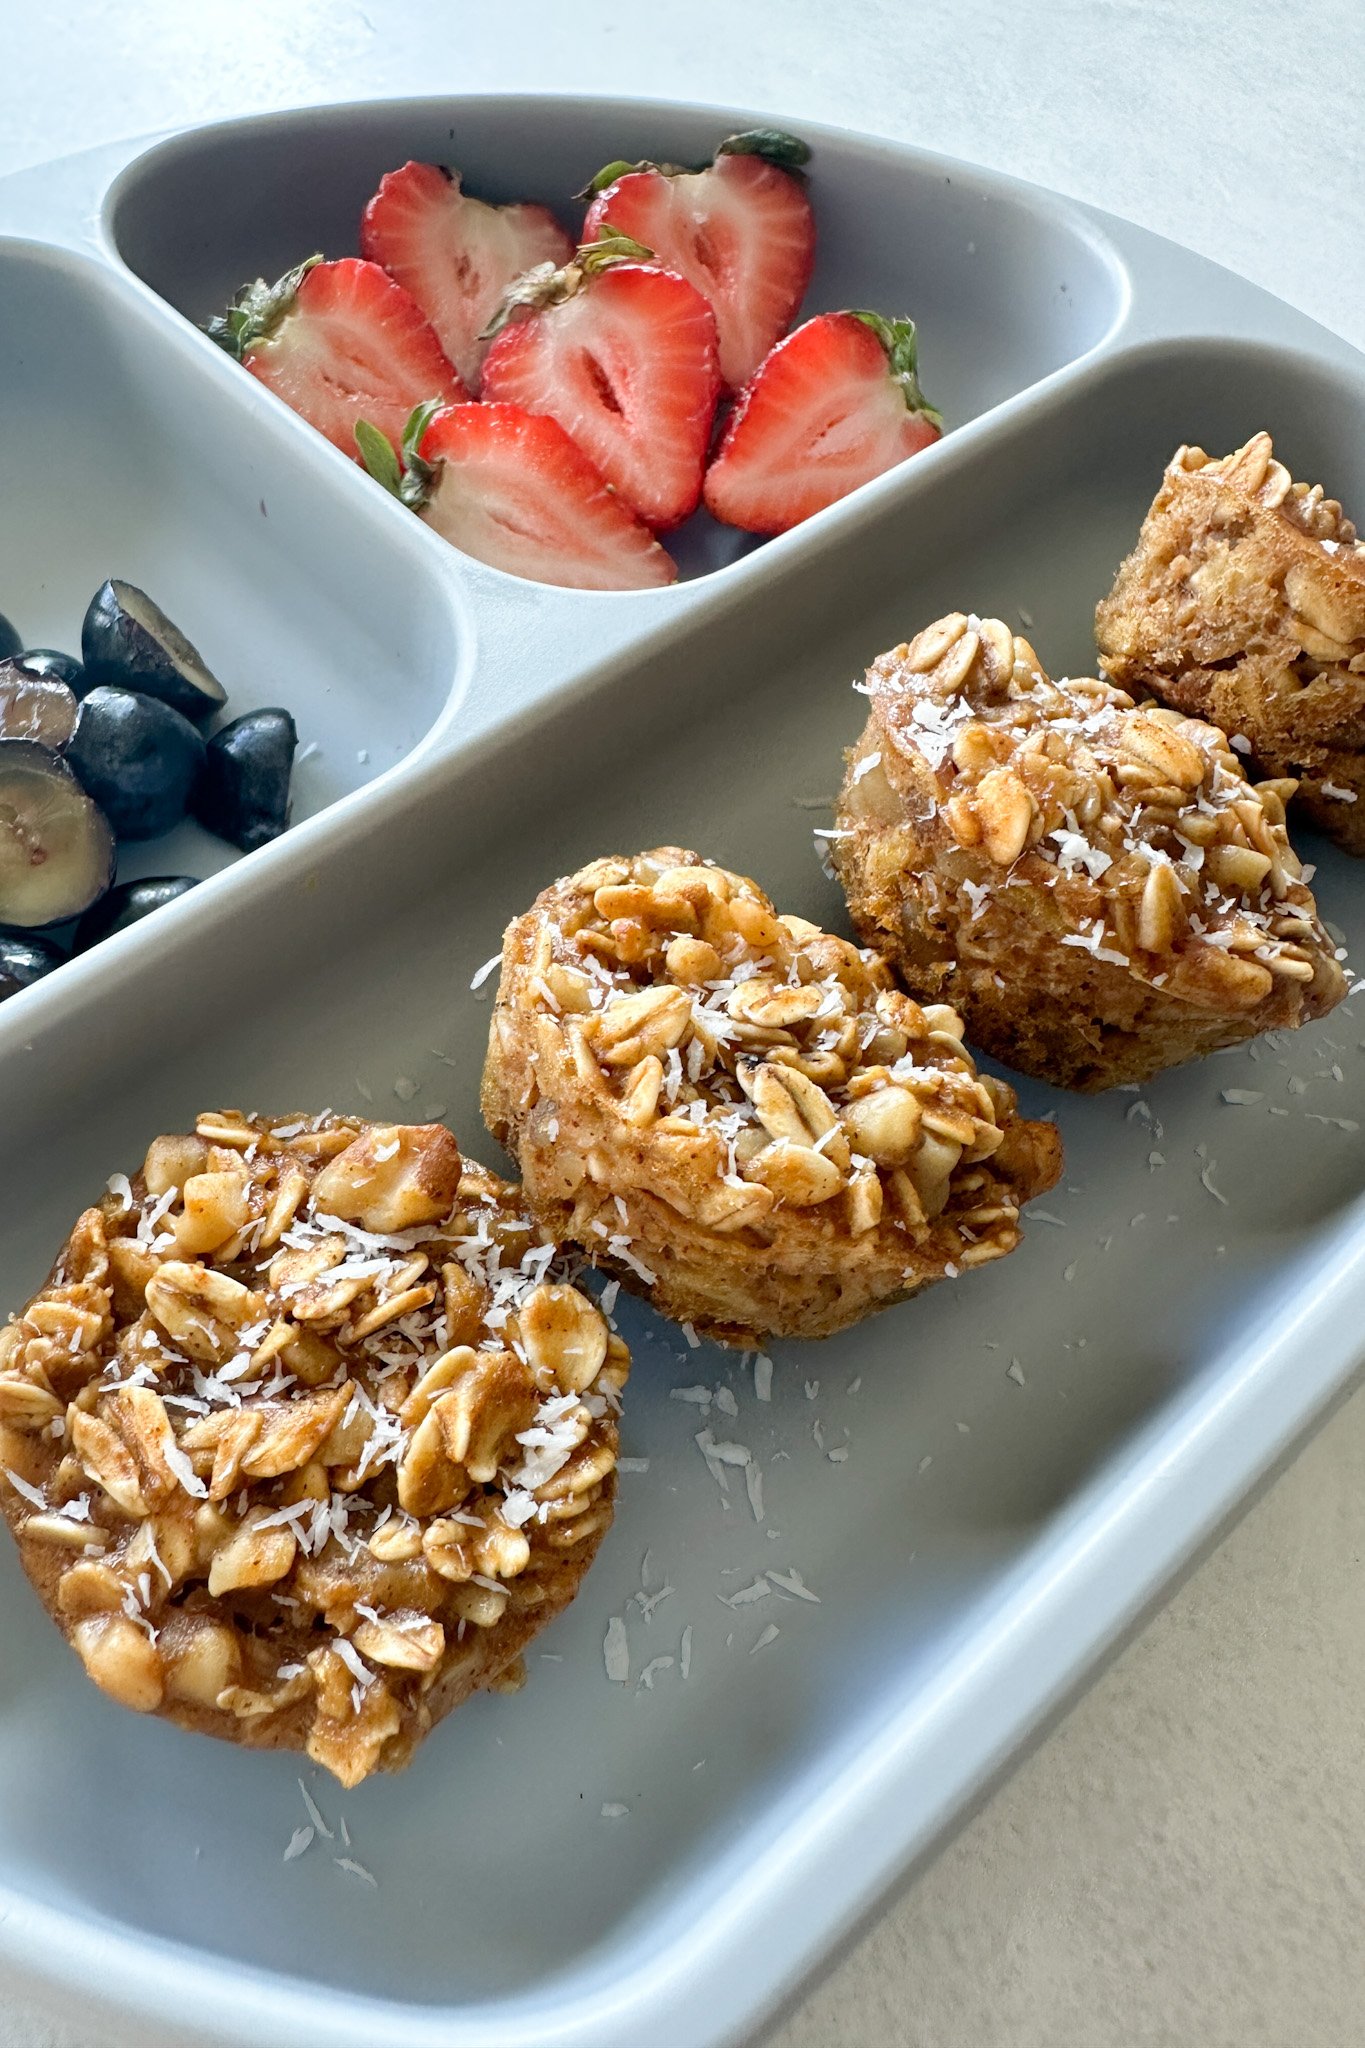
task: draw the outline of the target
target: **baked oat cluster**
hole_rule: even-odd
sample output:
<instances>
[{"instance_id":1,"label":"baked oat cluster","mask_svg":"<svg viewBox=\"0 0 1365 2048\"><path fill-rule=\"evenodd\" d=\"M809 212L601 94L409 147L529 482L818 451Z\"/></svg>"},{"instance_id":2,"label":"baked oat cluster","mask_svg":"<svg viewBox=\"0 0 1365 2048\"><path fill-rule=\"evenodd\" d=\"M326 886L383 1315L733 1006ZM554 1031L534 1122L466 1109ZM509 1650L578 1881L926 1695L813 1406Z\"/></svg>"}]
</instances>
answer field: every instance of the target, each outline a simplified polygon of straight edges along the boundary
<instances>
[{"instance_id":1,"label":"baked oat cluster","mask_svg":"<svg viewBox=\"0 0 1365 2048\"><path fill-rule=\"evenodd\" d=\"M1297 805L1303 815L1349 851L1365 854L1365 547L1338 503L1298 481L1274 458L1271 436L1261 431L1232 455L1214 460L1194 446L1176 451L1134 549L1096 613L1097 637L1105 674L1129 691L1149 691L1175 708L1223 727L1266 776L1298 778Z\"/></svg>"},{"instance_id":2,"label":"baked oat cluster","mask_svg":"<svg viewBox=\"0 0 1365 2048\"><path fill-rule=\"evenodd\" d=\"M974 1069L957 1015L941 1003L925 1009L898 989L878 958L796 916L779 916L757 884L674 847L631 857L602 859L548 889L507 929L484 1083L484 1119L518 1160L529 1206L556 1239L573 1242L668 1314L727 1344L758 1345L775 1335L821 1337L944 1276L1002 1257L1020 1241L1019 1207L1057 1179L1061 1145L1052 1125L1019 1120L1012 1089Z\"/></svg>"},{"instance_id":3,"label":"baked oat cluster","mask_svg":"<svg viewBox=\"0 0 1365 2048\"><path fill-rule=\"evenodd\" d=\"M613 1514L618 1407L629 1355L593 1305L556 1272L556 1253L508 1185L464 1158L442 1125L379 1125L334 1115L264 1119L228 1111L202 1114L192 1135L156 1138L136 1179L115 1175L106 1198L80 1216L48 1283L0 1335L0 1499L30 1578L97 1684L125 1705L252 1746L304 1749L346 1784L406 1763L428 1728L477 1687L515 1683L521 1646L571 1599Z\"/></svg>"},{"instance_id":4,"label":"baked oat cluster","mask_svg":"<svg viewBox=\"0 0 1365 2048\"><path fill-rule=\"evenodd\" d=\"M1048 678L1031 646L1000 621L952 613L872 664L865 686L870 706L866 729L849 756L831 851L860 936L891 962L918 997L957 1009L972 1041L1019 1070L1059 1084L1092 1091L1138 1080L1202 1053L1322 1015L1343 997L1347 985L1284 827L1292 780L1250 785L1222 730L1166 707L1142 705L1103 680Z\"/></svg>"}]
</instances>

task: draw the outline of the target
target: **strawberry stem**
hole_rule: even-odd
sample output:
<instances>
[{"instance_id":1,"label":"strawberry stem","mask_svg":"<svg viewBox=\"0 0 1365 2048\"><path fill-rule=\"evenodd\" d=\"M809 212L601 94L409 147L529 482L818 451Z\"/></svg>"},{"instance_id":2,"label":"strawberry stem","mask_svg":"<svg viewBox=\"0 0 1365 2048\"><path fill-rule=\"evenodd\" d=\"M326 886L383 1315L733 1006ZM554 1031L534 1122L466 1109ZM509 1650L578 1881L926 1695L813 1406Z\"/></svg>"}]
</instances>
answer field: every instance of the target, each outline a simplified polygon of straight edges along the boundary
<instances>
[{"instance_id":1,"label":"strawberry stem","mask_svg":"<svg viewBox=\"0 0 1365 2048\"><path fill-rule=\"evenodd\" d=\"M785 170L797 171L811 159L811 149L803 140L786 132L773 129L756 129L731 136L718 145L716 155L757 155Z\"/></svg>"},{"instance_id":2,"label":"strawberry stem","mask_svg":"<svg viewBox=\"0 0 1365 2048\"><path fill-rule=\"evenodd\" d=\"M262 278L244 284L226 311L211 318L204 329L210 338L239 362L254 343L268 337L292 310L299 287L308 272L323 261L322 253L314 253L271 285Z\"/></svg>"},{"instance_id":3,"label":"strawberry stem","mask_svg":"<svg viewBox=\"0 0 1365 2048\"><path fill-rule=\"evenodd\" d=\"M850 309L851 316L869 328L877 337L887 355L890 374L901 386L907 408L941 429L943 423L942 415L927 403L919 382L917 332L915 322L910 318L889 319L874 311L866 309Z\"/></svg>"},{"instance_id":4,"label":"strawberry stem","mask_svg":"<svg viewBox=\"0 0 1365 2048\"><path fill-rule=\"evenodd\" d=\"M490 341L514 318L544 310L572 298L589 278L621 262L653 262L653 251L630 236L608 230L592 242L580 245L571 261L559 269L547 262L532 267L510 285L501 303L477 338Z\"/></svg>"}]
</instances>

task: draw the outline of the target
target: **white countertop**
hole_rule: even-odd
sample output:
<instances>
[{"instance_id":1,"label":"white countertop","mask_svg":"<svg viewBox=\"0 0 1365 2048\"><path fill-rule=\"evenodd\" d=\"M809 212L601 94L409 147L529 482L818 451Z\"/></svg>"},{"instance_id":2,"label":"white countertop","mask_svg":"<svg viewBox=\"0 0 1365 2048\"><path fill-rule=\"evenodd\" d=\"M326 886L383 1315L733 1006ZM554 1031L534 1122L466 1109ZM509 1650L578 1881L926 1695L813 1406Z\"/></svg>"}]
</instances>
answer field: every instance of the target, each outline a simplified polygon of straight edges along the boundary
<instances>
[{"instance_id":1,"label":"white countertop","mask_svg":"<svg viewBox=\"0 0 1365 2048\"><path fill-rule=\"evenodd\" d=\"M1232 266L1365 347L1365 0L946 0L933 10L894 0L838 9L827 0L694 0L676 9L528 0L473 6L448 0L56 0L21 10L5 8L0 173L142 130L295 104L403 93L534 88L714 99L898 136L1035 180L1132 218ZM854 1948L771 2032L767 2048L1185 2048L1352 2048L1365 2035L1365 1405L1358 1393L1058 1729ZM0 2048L95 2048L7 1994L0 1984Z\"/></svg>"}]
</instances>

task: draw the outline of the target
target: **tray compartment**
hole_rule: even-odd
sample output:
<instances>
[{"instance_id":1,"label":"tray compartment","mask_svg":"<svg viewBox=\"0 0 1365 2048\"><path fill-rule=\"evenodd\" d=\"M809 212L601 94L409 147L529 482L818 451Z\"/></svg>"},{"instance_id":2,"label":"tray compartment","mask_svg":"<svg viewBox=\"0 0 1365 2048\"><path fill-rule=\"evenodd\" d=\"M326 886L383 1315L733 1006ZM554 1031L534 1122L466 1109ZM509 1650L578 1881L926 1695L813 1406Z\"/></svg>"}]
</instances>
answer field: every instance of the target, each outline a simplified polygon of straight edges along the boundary
<instances>
[{"instance_id":1,"label":"tray compartment","mask_svg":"<svg viewBox=\"0 0 1365 2048\"><path fill-rule=\"evenodd\" d=\"M412 157L456 164L472 192L498 201L530 197L552 206L570 226L581 217L570 196L612 158L699 162L726 133L758 124L759 117L734 111L609 101L500 98L426 101L305 111L225 124L163 143L135 161L117 181L104 212L107 237L127 267L197 325L224 304L246 277L278 275L315 248L332 257L355 253L360 212L384 172ZM924 386L951 426L959 426L1093 349L1122 316L1127 279L1116 253L1081 214L1052 197L925 154L797 124L813 143L812 183L819 234L816 269L804 311L868 304L889 313L912 313L921 327ZM701 574L749 550L748 540L698 520L671 542L685 574Z\"/></svg>"},{"instance_id":2,"label":"tray compartment","mask_svg":"<svg viewBox=\"0 0 1365 2048\"><path fill-rule=\"evenodd\" d=\"M347 1881L319 1854L283 1867L278 1856L300 1816L291 1760L243 1755L122 1714L87 1687L3 1552L0 1585L11 1651L0 1668L0 1719L32 1768L0 1793L0 1879L108 1927L182 1943L313 1986L379 1995L369 2038L386 2041L454 2006L469 2020L526 2024L668 1952L718 1902L748 1913L753 1866L933 1688L952 1653L989 1630L992 1607L1156 1434L1178 1439L1182 1403L1238 1373L1257 1323L1307 1283L1323 1234L1362 1194L1365 1075L1350 1008L1315 1030L1166 1076L1143 1092L1084 1101L1026 1084L1027 1106L1059 1115L1069 1171L1014 1258L818 1346L779 1345L769 1406L733 1356L696 1350L634 1303L621 1310L636 1356L624 1448L651 1468L624 1481L621 1513L583 1596L546 1638L519 1701L475 1703L435 1735L408 1776L336 1797L380 1894ZM0 1154L28 1163L0 1192L0 1292L16 1301L36 1284L82 1197L203 1101L446 1115L469 1149L494 1162L476 1110L487 1009L467 984L536 887L591 854L674 838L759 875L783 907L839 920L809 837L863 712L847 685L870 656L954 603L1030 619L1042 655L1057 669L1090 666L1090 616L1177 440L1197 434L1221 449L1265 421L1290 462L1346 492L1336 450L1365 427L1365 398L1348 377L1275 349L1199 343L1134 351L945 461L934 498L884 504L809 560L779 554L753 602L697 607L667 645L615 660L459 755L413 769L406 788L319 829L307 869L261 868L255 890L217 896L159 961L110 960L99 990L38 991L22 1047L0 1013ZM765 1473L766 1523L754 1522L739 1487L726 1509L691 1439L703 1422L749 1445ZM633 1674L694 1627L691 1678L665 1669L648 1692L607 1685L599 1649L608 1615L629 1611ZM1365 945L1356 870L1328 851L1319 876L1326 913ZM821 1600L721 1604L767 1566L799 1571ZM673 1387L725 1384L735 1417L670 1398ZM650 1552L647 1588L675 1587L648 1622L631 1606ZM1262 1094L1251 1107L1221 1103L1231 1086ZM752 1653L769 1620L781 1636Z\"/></svg>"},{"instance_id":3,"label":"tray compartment","mask_svg":"<svg viewBox=\"0 0 1365 2048\"><path fill-rule=\"evenodd\" d=\"M0 606L31 640L78 652L81 619L92 592L111 574L142 585L186 631L229 690L229 717L263 704L282 703L296 715L302 752L317 747L295 770L296 824L391 767L421 742L461 686L472 635L456 595L443 584L418 536L375 514L386 509L313 488L311 465L272 420L243 433L238 409L155 308L109 269L17 242L0 243ZM188 824L167 838L125 849L121 877L180 868L203 875L237 859L235 850Z\"/></svg>"}]
</instances>

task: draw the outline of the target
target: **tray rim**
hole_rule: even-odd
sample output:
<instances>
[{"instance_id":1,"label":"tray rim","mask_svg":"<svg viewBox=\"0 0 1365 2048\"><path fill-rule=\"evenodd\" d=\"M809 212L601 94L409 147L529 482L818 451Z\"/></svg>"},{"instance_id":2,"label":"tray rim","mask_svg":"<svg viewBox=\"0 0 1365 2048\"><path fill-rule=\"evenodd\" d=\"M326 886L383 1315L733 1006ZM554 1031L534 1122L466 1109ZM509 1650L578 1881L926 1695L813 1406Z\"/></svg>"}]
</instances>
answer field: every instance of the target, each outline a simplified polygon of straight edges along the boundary
<instances>
[{"instance_id":1,"label":"tray rim","mask_svg":"<svg viewBox=\"0 0 1365 2048\"><path fill-rule=\"evenodd\" d=\"M23 1981L63 1993L67 2009L91 2016L112 2007L160 2028L163 2038L293 2048L316 2042L444 2048L625 2048L653 2026L667 2041L714 2048L774 2010L912 1860L943 1839L969 1802L1168 1587L1182 1566L1245 1502L1250 1489L1301 1441L1359 1369L1353 1332L1365 1303L1365 1200L1315 1246L1304 1281L1256 1338L1223 1347L1179 1398L1153 1415L1124 1456L1099 1471L972 1622L983 1644L965 1641L918 1700L891 1712L888 1743L858 1767L838 1771L801 1825L759 1851L745 1883L721 1895L682 1940L671 1935L624 1973L601 1966L548 1979L535 1995L436 2007L341 1993L75 1914L0 1887L0 1956ZM508 740L522 719L643 653L655 634L645 631L462 735L452 701L405 759L302 826L314 859L360 831L374 790L412 802ZM1127 330L1133 305L1095 347L981 416L982 438L1043 396L1063 402L1070 384L1144 341L1297 345L1362 373L1365 361L1349 342L1241 279L1265 316L1265 328ZM1110 216L1045 188L889 138L803 121L803 129L970 171L1004 188L1036 193L1108 230ZM952 1717L958 1769L941 1773L912 1825L895 1795L926 1762L914 1745L941 1738L944 1716ZM163 143L217 129L367 108L432 104L432 95L315 107L173 130ZM13 241L51 255L97 255L172 323L186 324L109 249L84 250L16 234ZM711 574L681 588L698 594L649 622L666 631L714 588L718 609L746 594ZM1203 277L1235 275L1145 230L1117 223ZM864 515L877 518L895 492L873 486L832 530L825 515L813 545ZM480 595L454 563L446 593L469 604L472 647ZM577 96L479 92L439 100L564 102ZM719 113L708 104L617 95L618 104ZM138 933L105 958L115 971L132 972ZM856 1866L833 1876L830 1866L860 1828ZM93 970L68 991L77 1004L98 991L98 955ZM234 2010L230 2027L209 2020L230 1980ZM974 1715L971 1763L961 1766L961 1718ZM0 1021L0 1045L18 1050L19 1017ZM706 1967L710 2010L697 2013L693 1980ZM221 917L236 904L230 881L211 901ZM999 1683L1031 1655L1026 1687ZM28 1035L46 1010L21 1003ZM779 1958L798 1931L804 1952ZM781 1940L754 1940L763 1923Z\"/></svg>"}]
</instances>

